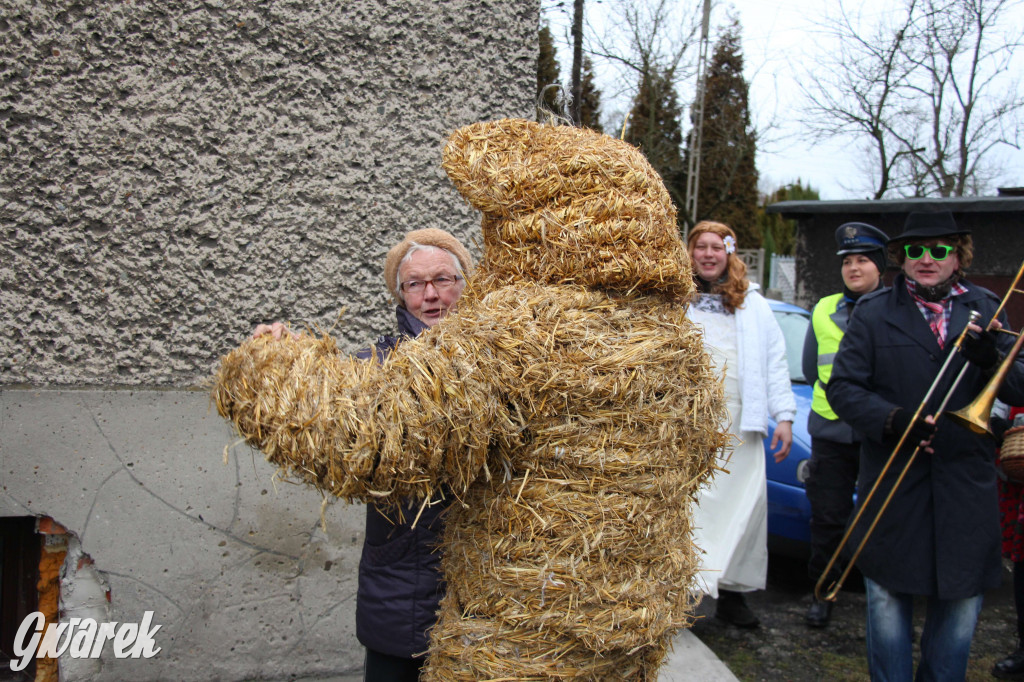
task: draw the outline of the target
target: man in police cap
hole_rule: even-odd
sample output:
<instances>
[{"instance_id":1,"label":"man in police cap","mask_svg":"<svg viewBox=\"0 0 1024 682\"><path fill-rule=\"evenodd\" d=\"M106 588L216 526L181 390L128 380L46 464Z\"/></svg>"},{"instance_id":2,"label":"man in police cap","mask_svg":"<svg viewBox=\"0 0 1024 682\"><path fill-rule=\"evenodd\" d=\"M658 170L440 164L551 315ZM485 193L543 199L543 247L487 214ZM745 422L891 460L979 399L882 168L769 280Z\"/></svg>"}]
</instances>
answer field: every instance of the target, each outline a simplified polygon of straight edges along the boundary
<instances>
[{"instance_id":1,"label":"man in police cap","mask_svg":"<svg viewBox=\"0 0 1024 682\"><path fill-rule=\"evenodd\" d=\"M946 420L935 421L936 400L925 406L919 419L912 418L973 311L979 311L982 326L989 322L1000 304L996 295L963 279L974 255L970 231L957 225L950 212L909 214L902 233L889 242L888 252L903 270L889 287L862 297L840 344L825 395L837 416L862 434L858 506L863 504L904 431L909 435L864 512L864 520L851 533L850 546L857 547L915 447L921 448L861 553L857 564L865 579L867 599L867 654L872 680L913 680L913 608L915 595L927 600L927 613L920 641L921 657L918 680L965 680L969 651L984 591L1000 584L1001 563L993 440ZM947 410L962 408L978 395L1013 343L1012 337L971 326L960 353L935 392L940 398L951 391ZM1024 404L1024 364L1015 361L998 395L1007 404ZM955 391L949 388L966 363L966 369Z\"/></svg>"},{"instance_id":2,"label":"man in police cap","mask_svg":"<svg viewBox=\"0 0 1024 682\"><path fill-rule=\"evenodd\" d=\"M809 576L816 581L820 578L843 535L852 510L859 465L860 437L849 425L839 419L827 401L826 394L834 358L856 304L860 297L881 287L886 265L887 234L867 223L854 222L841 225L835 232L844 290L822 298L814 308L804 344L802 363L804 376L813 387L813 396L808 421L808 431L811 437L811 454L806 489L811 508L811 554L808 566ZM814 600L804 618L810 627L825 627L830 619L832 602ZM844 567L837 563L830 573L829 584L838 578Z\"/></svg>"}]
</instances>

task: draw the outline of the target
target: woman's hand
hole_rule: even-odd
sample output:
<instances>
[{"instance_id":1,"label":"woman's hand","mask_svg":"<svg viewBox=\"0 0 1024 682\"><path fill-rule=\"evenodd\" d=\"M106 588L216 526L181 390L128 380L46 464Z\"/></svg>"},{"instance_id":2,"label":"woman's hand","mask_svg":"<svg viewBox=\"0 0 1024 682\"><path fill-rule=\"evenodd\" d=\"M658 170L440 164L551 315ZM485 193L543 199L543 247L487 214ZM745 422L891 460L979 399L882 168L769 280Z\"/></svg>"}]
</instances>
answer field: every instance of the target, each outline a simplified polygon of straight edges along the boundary
<instances>
[{"instance_id":1,"label":"woman's hand","mask_svg":"<svg viewBox=\"0 0 1024 682\"><path fill-rule=\"evenodd\" d=\"M252 335L253 339L269 334L273 340L280 340L283 338L298 338L298 334L289 330L287 326L281 322L275 322L269 325L265 324L258 324Z\"/></svg>"},{"instance_id":2,"label":"woman's hand","mask_svg":"<svg viewBox=\"0 0 1024 682\"><path fill-rule=\"evenodd\" d=\"M770 446L775 463L783 461L789 454L792 444L792 421L782 421L777 423Z\"/></svg>"}]
</instances>

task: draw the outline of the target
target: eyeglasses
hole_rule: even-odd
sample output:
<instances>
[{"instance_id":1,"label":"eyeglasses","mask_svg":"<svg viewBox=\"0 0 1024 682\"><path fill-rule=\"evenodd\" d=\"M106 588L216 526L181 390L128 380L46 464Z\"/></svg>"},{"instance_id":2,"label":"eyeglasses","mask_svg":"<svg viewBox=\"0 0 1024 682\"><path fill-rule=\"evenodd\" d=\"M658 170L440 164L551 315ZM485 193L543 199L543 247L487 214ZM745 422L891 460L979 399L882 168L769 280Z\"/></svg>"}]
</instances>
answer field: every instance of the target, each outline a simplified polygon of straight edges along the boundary
<instances>
[{"instance_id":1,"label":"eyeglasses","mask_svg":"<svg viewBox=\"0 0 1024 682\"><path fill-rule=\"evenodd\" d=\"M420 293L424 292L428 284L432 284L436 290L441 291L449 288L455 285L455 283L463 278L456 276L445 275L436 278L425 280L410 280L400 284L400 288L403 293Z\"/></svg>"},{"instance_id":2,"label":"eyeglasses","mask_svg":"<svg viewBox=\"0 0 1024 682\"><path fill-rule=\"evenodd\" d=\"M933 261L943 261L955 250L955 246L939 244L941 245L926 246L914 244L908 244L904 246L906 257L911 260L917 260L923 257L926 251Z\"/></svg>"}]
</instances>

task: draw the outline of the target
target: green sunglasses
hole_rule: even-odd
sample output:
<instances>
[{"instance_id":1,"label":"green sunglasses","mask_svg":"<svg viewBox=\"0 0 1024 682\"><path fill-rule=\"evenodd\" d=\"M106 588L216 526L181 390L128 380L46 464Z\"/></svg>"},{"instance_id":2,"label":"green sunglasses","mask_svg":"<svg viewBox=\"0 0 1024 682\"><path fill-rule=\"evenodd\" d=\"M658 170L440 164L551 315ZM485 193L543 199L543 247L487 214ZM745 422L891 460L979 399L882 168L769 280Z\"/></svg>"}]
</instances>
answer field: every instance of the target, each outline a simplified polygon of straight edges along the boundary
<instances>
[{"instance_id":1,"label":"green sunglasses","mask_svg":"<svg viewBox=\"0 0 1024 682\"><path fill-rule=\"evenodd\" d=\"M911 260L917 260L923 257L926 251L933 261L943 261L955 250L955 246L943 245L926 246L914 244L908 244L904 246L906 257Z\"/></svg>"}]
</instances>

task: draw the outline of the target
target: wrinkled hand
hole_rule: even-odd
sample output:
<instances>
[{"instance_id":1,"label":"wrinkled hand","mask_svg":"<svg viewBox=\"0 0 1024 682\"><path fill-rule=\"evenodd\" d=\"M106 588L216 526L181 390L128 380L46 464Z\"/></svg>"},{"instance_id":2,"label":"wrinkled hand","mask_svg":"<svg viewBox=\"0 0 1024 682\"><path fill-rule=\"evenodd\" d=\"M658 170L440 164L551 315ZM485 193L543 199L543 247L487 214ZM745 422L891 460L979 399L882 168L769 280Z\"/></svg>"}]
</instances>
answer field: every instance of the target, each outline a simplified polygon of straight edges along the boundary
<instances>
[{"instance_id":1,"label":"wrinkled hand","mask_svg":"<svg viewBox=\"0 0 1024 682\"><path fill-rule=\"evenodd\" d=\"M900 408L895 413L892 419L894 435L898 438L911 427L906 439L906 443L918 443L921 448L930 453L935 452L930 446L931 441L934 437L937 429L934 417L929 415L922 419L920 418L910 426L912 415L907 410Z\"/></svg>"},{"instance_id":2,"label":"wrinkled hand","mask_svg":"<svg viewBox=\"0 0 1024 682\"><path fill-rule=\"evenodd\" d=\"M269 334L275 340L280 340L283 338L298 338L298 334L289 330L287 326L281 322L275 322L269 325L265 324L258 324L252 334L252 338L257 338L261 336Z\"/></svg>"},{"instance_id":3,"label":"wrinkled hand","mask_svg":"<svg viewBox=\"0 0 1024 682\"><path fill-rule=\"evenodd\" d=\"M792 421L782 421L777 424L770 446L773 456L775 462L778 463L784 460L788 455L791 449L792 443Z\"/></svg>"}]
</instances>

